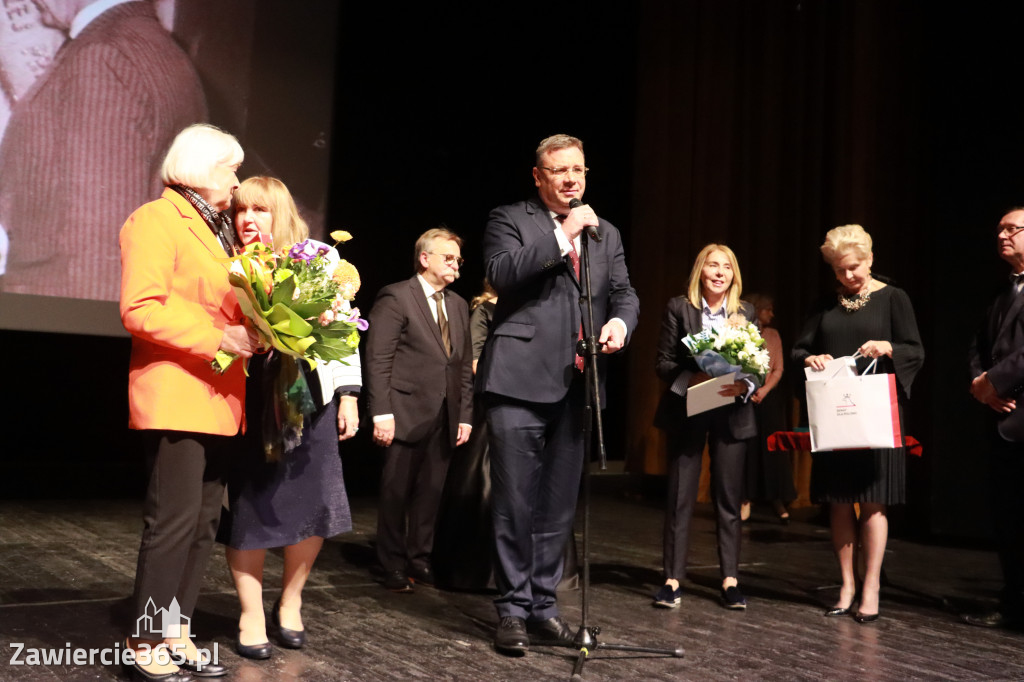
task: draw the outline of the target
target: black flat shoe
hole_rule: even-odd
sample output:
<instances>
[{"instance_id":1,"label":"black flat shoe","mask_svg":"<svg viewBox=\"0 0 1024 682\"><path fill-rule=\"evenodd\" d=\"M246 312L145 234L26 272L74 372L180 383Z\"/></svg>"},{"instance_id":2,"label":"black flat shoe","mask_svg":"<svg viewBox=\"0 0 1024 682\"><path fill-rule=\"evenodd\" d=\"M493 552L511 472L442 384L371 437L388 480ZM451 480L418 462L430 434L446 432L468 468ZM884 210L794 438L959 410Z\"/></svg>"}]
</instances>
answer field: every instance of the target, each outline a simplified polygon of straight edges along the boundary
<instances>
[{"instance_id":1,"label":"black flat shoe","mask_svg":"<svg viewBox=\"0 0 1024 682\"><path fill-rule=\"evenodd\" d=\"M747 608L747 601L738 586L731 586L720 590L720 601L725 608L735 610L742 610Z\"/></svg>"},{"instance_id":2,"label":"black flat shoe","mask_svg":"<svg viewBox=\"0 0 1024 682\"><path fill-rule=\"evenodd\" d=\"M857 623L864 624L875 622L879 619L879 613L871 614L865 614L858 612L852 617Z\"/></svg>"},{"instance_id":3,"label":"black flat shoe","mask_svg":"<svg viewBox=\"0 0 1024 682\"><path fill-rule=\"evenodd\" d=\"M236 636L235 647L236 652L242 657L254 660L264 660L271 658L272 648L270 641L255 645L245 645L240 642L240 634Z\"/></svg>"},{"instance_id":4,"label":"black flat shoe","mask_svg":"<svg viewBox=\"0 0 1024 682\"><path fill-rule=\"evenodd\" d=\"M204 678L222 677L227 674L228 668L222 665L212 663L212 662L201 664L196 661L185 660L175 662L184 671L186 671L195 677Z\"/></svg>"},{"instance_id":5,"label":"black flat shoe","mask_svg":"<svg viewBox=\"0 0 1024 682\"><path fill-rule=\"evenodd\" d=\"M306 641L305 630L298 631L285 628L280 625L279 611L280 607L280 599L274 605L272 613L272 619L275 626L277 627L279 636L283 644L286 648L299 649L303 647Z\"/></svg>"},{"instance_id":6,"label":"black flat shoe","mask_svg":"<svg viewBox=\"0 0 1024 682\"><path fill-rule=\"evenodd\" d=\"M823 615L827 617L832 617L845 616L851 614L850 607L833 607L826 610Z\"/></svg>"}]
</instances>

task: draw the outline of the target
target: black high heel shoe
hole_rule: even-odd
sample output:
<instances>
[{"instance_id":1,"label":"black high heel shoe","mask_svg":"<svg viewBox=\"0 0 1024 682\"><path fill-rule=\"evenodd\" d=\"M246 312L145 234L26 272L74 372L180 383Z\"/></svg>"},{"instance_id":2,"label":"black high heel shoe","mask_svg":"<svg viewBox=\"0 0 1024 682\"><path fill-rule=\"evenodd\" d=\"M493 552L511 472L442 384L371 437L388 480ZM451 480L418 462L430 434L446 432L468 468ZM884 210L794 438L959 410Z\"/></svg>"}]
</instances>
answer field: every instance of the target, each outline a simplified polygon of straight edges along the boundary
<instances>
[{"instance_id":1,"label":"black high heel shoe","mask_svg":"<svg viewBox=\"0 0 1024 682\"><path fill-rule=\"evenodd\" d=\"M285 647L295 649L299 649L303 647L306 641L305 630L299 631L287 629L281 626L279 617L280 599L278 599L273 606L272 617L274 625L277 627L280 638Z\"/></svg>"},{"instance_id":2,"label":"black high heel shoe","mask_svg":"<svg viewBox=\"0 0 1024 682\"><path fill-rule=\"evenodd\" d=\"M860 624L865 624L874 622L878 620L880 615L879 613L871 614L865 614L858 612L852 617L856 622Z\"/></svg>"},{"instance_id":3,"label":"black high heel shoe","mask_svg":"<svg viewBox=\"0 0 1024 682\"><path fill-rule=\"evenodd\" d=\"M270 641L255 645L243 645L240 640L241 631L236 637L235 646L236 652L242 657L255 660L264 660L271 658L272 648Z\"/></svg>"},{"instance_id":4,"label":"black high heel shoe","mask_svg":"<svg viewBox=\"0 0 1024 682\"><path fill-rule=\"evenodd\" d=\"M827 617L836 617L850 615L853 613L854 606L859 603L860 595L860 589L858 588L855 592L854 596L847 607L832 606L824 611L823 615Z\"/></svg>"}]
</instances>

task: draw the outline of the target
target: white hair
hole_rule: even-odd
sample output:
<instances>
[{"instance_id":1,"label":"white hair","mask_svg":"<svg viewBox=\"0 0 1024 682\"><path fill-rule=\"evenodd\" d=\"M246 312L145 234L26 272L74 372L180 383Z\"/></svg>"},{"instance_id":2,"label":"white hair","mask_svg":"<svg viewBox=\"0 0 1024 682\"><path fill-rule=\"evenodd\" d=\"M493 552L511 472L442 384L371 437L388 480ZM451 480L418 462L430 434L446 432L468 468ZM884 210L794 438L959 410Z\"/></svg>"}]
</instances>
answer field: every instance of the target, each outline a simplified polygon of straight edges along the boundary
<instances>
[{"instance_id":1,"label":"white hair","mask_svg":"<svg viewBox=\"0 0 1024 682\"><path fill-rule=\"evenodd\" d=\"M208 124L193 124L183 130L175 137L162 164L161 179L165 185L181 185L195 189L209 188L211 184L211 174L214 168L219 165L237 166L244 160L244 153L238 141L234 136Z\"/></svg>"}]
</instances>

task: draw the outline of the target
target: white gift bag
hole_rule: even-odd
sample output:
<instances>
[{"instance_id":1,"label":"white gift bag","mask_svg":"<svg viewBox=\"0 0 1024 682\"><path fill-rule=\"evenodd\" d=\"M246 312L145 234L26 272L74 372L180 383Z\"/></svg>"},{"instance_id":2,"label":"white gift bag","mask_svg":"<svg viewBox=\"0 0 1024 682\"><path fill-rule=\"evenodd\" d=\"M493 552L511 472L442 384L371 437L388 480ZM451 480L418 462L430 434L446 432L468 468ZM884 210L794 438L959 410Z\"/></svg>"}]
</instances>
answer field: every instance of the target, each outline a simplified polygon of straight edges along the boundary
<instances>
[{"instance_id":1,"label":"white gift bag","mask_svg":"<svg viewBox=\"0 0 1024 682\"><path fill-rule=\"evenodd\" d=\"M841 377L839 376L850 377L857 376L856 362L856 358L860 356L859 352L852 356L846 356L834 359L826 363L823 370L817 371L810 367L805 367L805 377L806 381L821 381Z\"/></svg>"},{"instance_id":2,"label":"white gift bag","mask_svg":"<svg viewBox=\"0 0 1024 682\"><path fill-rule=\"evenodd\" d=\"M812 452L848 449L881 448L895 448L903 446L899 415L895 374L866 374L861 376L845 376L806 383L806 392Z\"/></svg>"}]
</instances>

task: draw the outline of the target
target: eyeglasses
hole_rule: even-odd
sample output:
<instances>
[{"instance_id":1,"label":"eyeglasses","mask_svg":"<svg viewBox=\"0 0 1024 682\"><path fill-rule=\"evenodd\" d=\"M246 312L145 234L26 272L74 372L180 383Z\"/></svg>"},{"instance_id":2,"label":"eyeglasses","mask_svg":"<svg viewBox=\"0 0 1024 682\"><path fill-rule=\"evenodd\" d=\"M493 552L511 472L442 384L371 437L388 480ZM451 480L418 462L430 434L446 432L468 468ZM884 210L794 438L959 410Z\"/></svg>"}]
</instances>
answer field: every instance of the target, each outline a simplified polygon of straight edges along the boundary
<instances>
[{"instance_id":1,"label":"eyeglasses","mask_svg":"<svg viewBox=\"0 0 1024 682\"><path fill-rule=\"evenodd\" d=\"M1008 224L1004 225L1002 224L997 226L997 236L1001 236L1005 233L1008 237L1012 237L1024 230L1024 226L1019 226Z\"/></svg>"},{"instance_id":2,"label":"eyeglasses","mask_svg":"<svg viewBox=\"0 0 1024 682\"><path fill-rule=\"evenodd\" d=\"M433 255L439 255L443 260L444 264L449 266L456 264L460 267L464 264L465 260L462 257L451 254L443 254L435 252L426 252Z\"/></svg>"},{"instance_id":3,"label":"eyeglasses","mask_svg":"<svg viewBox=\"0 0 1024 682\"><path fill-rule=\"evenodd\" d=\"M581 177L585 177L590 168L585 167L576 166L572 167L558 167L554 168L548 167L540 167L547 171L557 178L565 177L570 172L575 175Z\"/></svg>"}]
</instances>

